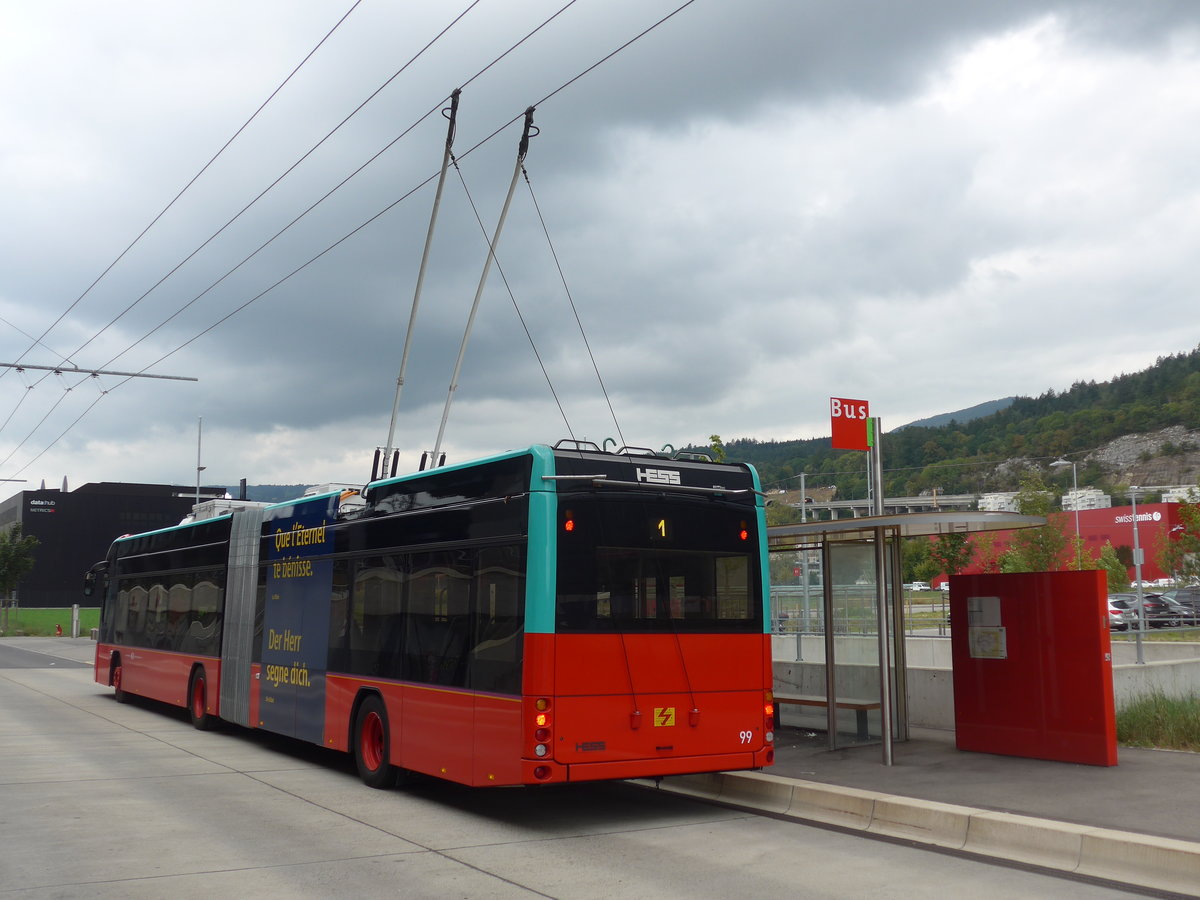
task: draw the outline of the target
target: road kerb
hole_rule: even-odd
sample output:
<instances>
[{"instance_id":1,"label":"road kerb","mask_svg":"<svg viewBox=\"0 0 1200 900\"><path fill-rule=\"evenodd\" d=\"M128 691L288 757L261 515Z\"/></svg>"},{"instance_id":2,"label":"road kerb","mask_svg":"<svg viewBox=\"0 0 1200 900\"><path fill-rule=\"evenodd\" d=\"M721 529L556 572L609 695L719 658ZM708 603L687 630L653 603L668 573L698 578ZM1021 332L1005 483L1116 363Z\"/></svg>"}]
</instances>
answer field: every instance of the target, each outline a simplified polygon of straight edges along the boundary
<instances>
[{"instance_id":1,"label":"road kerb","mask_svg":"<svg viewBox=\"0 0 1200 900\"><path fill-rule=\"evenodd\" d=\"M829 786L817 783L797 782L794 787L791 805L787 811L788 816L846 828L865 830L870 825L874 812L875 801L878 795L869 791Z\"/></svg>"},{"instance_id":2,"label":"road kerb","mask_svg":"<svg viewBox=\"0 0 1200 900\"><path fill-rule=\"evenodd\" d=\"M1200 843L973 808L752 772L738 772L691 776L671 776L660 781L641 779L638 783L680 793L821 824L866 831L879 835L1108 880L1155 890L1200 896ZM780 808L788 795L791 804Z\"/></svg>"},{"instance_id":3,"label":"road kerb","mask_svg":"<svg viewBox=\"0 0 1200 900\"><path fill-rule=\"evenodd\" d=\"M1078 873L1141 885L1157 889L1196 895L1200 890L1200 844L1180 840L1101 829L1092 829L1083 833Z\"/></svg>"},{"instance_id":4,"label":"road kerb","mask_svg":"<svg viewBox=\"0 0 1200 900\"><path fill-rule=\"evenodd\" d=\"M705 773L689 775L667 776L660 783L657 779L647 778L631 779L630 782L645 787L660 787L679 794L712 800L719 800L727 776L723 773Z\"/></svg>"},{"instance_id":5,"label":"road kerb","mask_svg":"<svg viewBox=\"0 0 1200 900\"><path fill-rule=\"evenodd\" d=\"M975 810L965 807L899 796L877 795L874 805L872 820L867 830L874 833L960 850L965 844L971 815Z\"/></svg>"},{"instance_id":6,"label":"road kerb","mask_svg":"<svg viewBox=\"0 0 1200 900\"><path fill-rule=\"evenodd\" d=\"M1067 871L1075 871L1079 865L1083 833L1094 830L1092 827L1046 820L1010 813L975 810L971 815L966 842L962 849L977 854Z\"/></svg>"},{"instance_id":7,"label":"road kerb","mask_svg":"<svg viewBox=\"0 0 1200 900\"><path fill-rule=\"evenodd\" d=\"M720 801L773 813L786 813L792 804L795 782L791 779L762 773L749 772L738 774L735 778L727 773L724 777L720 797Z\"/></svg>"}]
</instances>

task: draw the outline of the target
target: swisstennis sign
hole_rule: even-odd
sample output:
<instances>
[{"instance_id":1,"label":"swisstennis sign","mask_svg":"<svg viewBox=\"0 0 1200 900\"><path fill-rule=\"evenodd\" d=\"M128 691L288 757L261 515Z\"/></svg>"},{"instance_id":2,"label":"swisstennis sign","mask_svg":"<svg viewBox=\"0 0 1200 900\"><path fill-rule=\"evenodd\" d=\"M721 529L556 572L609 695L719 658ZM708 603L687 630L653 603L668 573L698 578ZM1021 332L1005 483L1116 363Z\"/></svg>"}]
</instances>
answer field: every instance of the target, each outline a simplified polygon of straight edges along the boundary
<instances>
[{"instance_id":1,"label":"swisstennis sign","mask_svg":"<svg viewBox=\"0 0 1200 900\"><path fill-rule=\"evenodd\" d=\"M830 398L830 409L832 433L832 449L868 451L874 442L871 432L869 406L868 401L842 398Z\"/></svg>"}]
</instances>

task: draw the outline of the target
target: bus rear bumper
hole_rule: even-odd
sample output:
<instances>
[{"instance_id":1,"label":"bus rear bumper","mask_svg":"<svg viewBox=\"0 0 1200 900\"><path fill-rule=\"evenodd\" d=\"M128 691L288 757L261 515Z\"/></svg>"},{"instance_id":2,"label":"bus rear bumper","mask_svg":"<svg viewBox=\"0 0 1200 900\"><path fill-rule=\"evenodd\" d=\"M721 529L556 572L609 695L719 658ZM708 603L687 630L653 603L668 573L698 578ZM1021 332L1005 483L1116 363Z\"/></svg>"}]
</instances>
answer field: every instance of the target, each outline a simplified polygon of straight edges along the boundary
<instances>
[{"instance_id":1,"label":"bus rear bumper","mask_svg":"<svg viewBox=\"0 0 1200 900\"><path fill-rule=\"evenodd\" d=\"M526 784L576 782L637 778L765 768L774 762L774 747L768 746L756 752L746 752L652 759L635 759L588 763L559 764L549 760L523 760L524 780Z\"/></svg>"}]
</instances>

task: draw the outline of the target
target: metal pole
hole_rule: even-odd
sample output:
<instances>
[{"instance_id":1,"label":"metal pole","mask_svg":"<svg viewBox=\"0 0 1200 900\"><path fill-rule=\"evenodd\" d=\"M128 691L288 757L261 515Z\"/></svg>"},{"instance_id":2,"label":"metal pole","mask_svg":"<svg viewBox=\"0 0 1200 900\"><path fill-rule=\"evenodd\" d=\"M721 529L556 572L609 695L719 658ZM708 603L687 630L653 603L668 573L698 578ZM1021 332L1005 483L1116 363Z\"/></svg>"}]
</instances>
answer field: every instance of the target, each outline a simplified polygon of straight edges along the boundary
<instances>
[{"instance_id":1,"label":"metal pole","mask_svg":"<svg viewBox=\"0 0 1200 900\"><path fill-rule=\"evenodd\" d=\"M534 106L526 109L524 130L513 175L503 208L492 239L489 245L487 257L478 285L452 376L447 398L432 456L435 466L438 459L448 417L470 334L494 256L495 250L507 215L528 147L529 138L534 134L532 121Z\"/></svg>"},{"instance_id":2,"label":"metal pole","mask_svg":"<svg viewBox=\"0 0 1200 900\"><path fill-rule=\"evenodd\" d=\"M875 556L880 682L882 756L882 764L890 767L893 763L892 705L891 701L892 685L889 648L891 631L887 611L887 591L888 581L884 547L885 533L883 528L877 527L875 531ZM873 440L869 452L870 468L874 485L873 504L873 515L882 516L884 505L881 448L881 419L873 416L871 423L873 430Z\"/></svg>"},{"instance_id":3,"label":"metal pole","mask_svg":"<svg viewBox=\"0 0 1200 900\"><path fill-rule=\"evenodd\" d=\"M808 622L810 603L809 576L809 550L805 548L800 550L801 556L802 593L804 613L804 623L806 626ZM802 472L800 476L801 488L801 524L806 524L806 474Z\"/></svg>"},{"instance_id":4,"label":"metal pole","mask_svg":"<svg viewBox=\"0 0 1200 900\"><path fill-rule=\"evenodd\" d=\"M1142 552L1139 541L1137 505L1137 487L1131 486L1130 493L1132 503L1133 521L1134 561L1138 618L1138 629L1136 637L1136 664L1145 664L1143 642L1143 636L1145 629L1145 616L1142 580Z\"/></svg>"},{"instance_id":5,"label":"metal pole","mask_svg":"<svg viewBox=\"0 0 1200 900\"><path fill-rule=\"evenodd\" d=\"M826 711L826 721L828 748L833 751L837 745L837 716L836 701L837 691L835 665L836 657L834 628L832 612L833 605L832 550L829 540L824 540L821 545L823 578L822 583L822 619L824 639L825 694L827 700Z\"/></svg>"},{"instance_id":6,"label":"metal pole","mask_svg":"<svg viewBox=\"0 0 1200 900\"><path fill-rule=\"evenodd\" d=\"M436 191L414 293L396 384L396 388L386 444L382 460L383 476L396 475L394 471L388 472L401 393L408 359L431 246L449 163L452 156L452 147L455 134L457 109L461 91L457 89L452 92L448 117L449 121L443 160Z\"/></svg>"},{"instance_id":7,"label":"metal pole","mask_svg":"<svg viewBox=\"0 0 1200 900\"><path fill-rule=\"evenodd\" d=\"M1082 571L1082 543L1079 518L1079 502L1077 472L1077 464L1072 460L1073 484L1073 500L1076 540L1077 571Z\"/></svg>"},{"instance_id":8,"label":"metal pole","mask_svg":"<svg viewBox=\"0 0 1200 900\"><path fill-rule=\"evenodd\" d=\"M73 366L45 366L22 363L12 363L0 362L0 367L17 369L18 371L29 369L52 372L56 374L87 375L94 377L101 375L121 376L131 378L145 378L165 380L175 380L197 382L199 378L187 376L175 376L152 374L141 372L130 372L95 369L83 369Z\"/></svg>"},{"instance_id":9,"label":"metal pole","mask_svg":"<svg viewBox=\"0 0 1200 900\"><path fill-rule=\"evenodd\" d=\"M202 417L198 417L197 457L196 472L195 504L200 504L200 484L201 474L205 467L201 465L202 424Z\"/></svg>"}]
</instances>

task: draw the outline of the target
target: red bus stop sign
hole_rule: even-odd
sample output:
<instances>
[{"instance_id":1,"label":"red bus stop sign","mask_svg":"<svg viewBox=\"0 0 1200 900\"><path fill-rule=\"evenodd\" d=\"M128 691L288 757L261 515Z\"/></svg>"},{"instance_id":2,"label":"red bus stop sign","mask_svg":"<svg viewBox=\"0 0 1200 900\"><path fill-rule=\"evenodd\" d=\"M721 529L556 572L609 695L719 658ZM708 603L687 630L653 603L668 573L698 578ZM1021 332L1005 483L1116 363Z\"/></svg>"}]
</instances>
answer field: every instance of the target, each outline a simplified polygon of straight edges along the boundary
<instances>
[{"instance_id":1,"label":"red bus stop sign","mask_svg":"<svg viewBox=\"0 0 1200 900\"><path fill-rule=\"evenodd\" d=\"M830 407L833 449L868 451L873 443L873 435L871 435L869 405L868 401L840 398L830 398Z\"/></svg>"}]
</instances>

